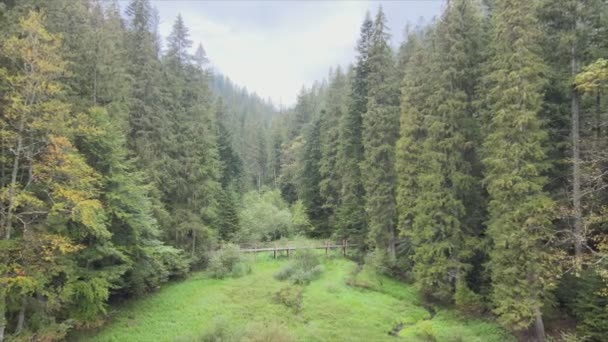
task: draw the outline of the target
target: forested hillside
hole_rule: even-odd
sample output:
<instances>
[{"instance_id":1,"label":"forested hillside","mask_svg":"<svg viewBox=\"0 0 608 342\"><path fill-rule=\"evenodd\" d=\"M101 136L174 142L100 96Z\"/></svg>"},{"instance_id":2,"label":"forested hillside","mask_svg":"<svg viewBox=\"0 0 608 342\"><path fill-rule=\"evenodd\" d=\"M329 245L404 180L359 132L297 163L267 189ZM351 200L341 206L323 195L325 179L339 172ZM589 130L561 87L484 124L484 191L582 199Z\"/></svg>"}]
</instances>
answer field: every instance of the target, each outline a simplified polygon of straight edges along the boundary
<instances>
[{"instance_id":1,"label":"forested hillside","mask_svg":"<svg viewBox=\"0 0 608 342\"><path fill-rule=\"evenodd\" d=\"M608 332L607 111L608 67L608 2L601 0L447 0L442 14L427 26L407 27L405 41L396 49L392 48L387 20L382 8L362 19L354 64L333 67L325 79L301 90L293 107L281 109L211 69L202 42L193 42L186 23L178 16L168 37L159 36L159 15L148 0L112 1L86 0L4 0L0 6L0 341L50 341L63 339L70 330L100 327L110 302L145 295L168 281L209 266L214 252L227 243L265 242L297 236L344 241L357 246L356 261L402 282L413 283L427 302L460 310L464 316L492 318L523 340L545 340L545 331L563 341L602 341Z\"/></svg>"}]
</instances>

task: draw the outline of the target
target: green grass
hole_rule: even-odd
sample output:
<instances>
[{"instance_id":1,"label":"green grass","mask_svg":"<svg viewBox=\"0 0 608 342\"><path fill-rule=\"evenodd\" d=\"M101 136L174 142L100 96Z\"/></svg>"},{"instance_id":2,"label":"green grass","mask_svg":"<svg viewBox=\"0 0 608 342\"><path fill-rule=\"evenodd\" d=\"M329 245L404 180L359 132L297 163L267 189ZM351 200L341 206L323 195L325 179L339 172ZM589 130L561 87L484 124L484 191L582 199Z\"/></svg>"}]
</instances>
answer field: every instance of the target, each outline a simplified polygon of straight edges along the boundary
<instances>
[{"instance_id":1,"label":"green grass","mask_svg":"<svg viewBox=\"0 0 608 342\"><path fill-rule=\"evenodd\" d=\"M111 321L98 332L78 333L71 338L78 341L197 341L205 334L218 327L218 321L236 331L250 329L269 324L286 328L298 341L514 341L512 337L492 323L479 320L464 320L456 313L441 310L431 320L429 313L423 308L413 287L363 270L351 284L358 287L346 285L356 265L344 259L328 259L324 261L325 270L321 276L303 289L301 309L297 310L275 301L275 293L290 284L275 280L273 276L287 261L281 260L276 261L258 256L252 273L241 278L211 279L205 272L197 273L184 281L168 285L146 298L132 301L110 311ZM396 338L388 334L396 324L403 324L404 328Z\"/></svg>"}]
</instances>

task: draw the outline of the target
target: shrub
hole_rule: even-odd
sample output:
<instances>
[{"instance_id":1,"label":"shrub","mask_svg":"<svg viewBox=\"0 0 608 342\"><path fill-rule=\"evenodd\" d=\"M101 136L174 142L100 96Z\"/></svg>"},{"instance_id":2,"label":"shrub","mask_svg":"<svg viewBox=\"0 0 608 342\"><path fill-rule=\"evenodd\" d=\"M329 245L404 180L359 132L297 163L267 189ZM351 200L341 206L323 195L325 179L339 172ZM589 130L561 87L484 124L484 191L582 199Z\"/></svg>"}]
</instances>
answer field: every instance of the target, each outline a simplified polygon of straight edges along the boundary
<instances>
[{"instance_id":1,"label":"shrub","mask_svg":"<svg viewBox=\"0 0 608 342\"><path fill-rule=\"evenodd\" d=\"M306 214L306 209L302 201L298 200L292 205L291 210L291 216L292 214L291 222L293 227L293 231L294 231L298 234L306 235L311 233L314 227L310 221L307 212Z\"/></svg>"},{"instance_id":2,"label":"shrub","mask_svg":"<svg viewBox=\"0 0 608 342\"><path fill-rule=\"evenodd\" d=\"M480 314L484 311L484 306L482 301L481 296L473 292L466 284L466 282L461 280L457 283L454 295L454 299L455 303L459 310L466 313L471 314Z\"/></svg>"},{"instance_id":3,"label":"shrub","mask_svg":"<svg viewBox=\"0 0 608 342\"><path fill-rule=\"evenodd\" d=\"M204 333L201 337L197 339L200 342L235 342L242 341L242 334L238 331L232 329L228 321L225 318L221 317L215 320L212 327L208 332Z\"/></svg>"},{"instance_id":4,"label":"shrub","mask_svg":"<svg viewBox=\"0 0 608 342\"><path fill-rule=\"evenodd\" d=\"M298 313L300 312L302 303L303 295L303 290L301 287L293 286L288 286L283 288L276 292L274 298L277 303L285 305L289 308L294 309Z\"/></svg>"},{"instance_id":5,"label":"shrub","mask_svg":"<svg viewBox=\"0 0 608 342\"><path fill-rule=\"evenodd\" d=\"M292 235L293 231L292 215L287 204L281 197L280 193L276 190L272 191L267 191L261 194L255 191L247 193L243 196L243 204L242 209L239 214L239 218L241 225L241 230L235 235L235 239L242 242L263 241L269 241Z\"/></svg>"},{"instance_id":6,"label":"shrub","mask_svg":"<svg viewBox=\"0 0 608 342\"><path fill-rule=\"evenodd\" d=\"M231 276L236 277L241 276L250 272L250 267L243 261L242 256L239 250L239 247L233 244L226 244L213 254L209 263L208 269L213 278L223 278L227 276Z\"/></svg>"},{"instance_id":7,"label":"shrub","mask_svg":"<svg viewBox=\"0 0 608 342\"><path fill-rule=\"evenodd\" d=\"M324 269L322 265L318 265L309 270L300 270L292 275L291 279L294 284L301 285L305 285L318 278L322 273Z\"/></svg>"},{"instance_id":8,"label":"shrub","mask_svg":"<svg viewBox=\"0 0 608 342\"><path fill-rule=\"evenodd\" d=\"M416 327L416 331L415 334L419 337L425 341L433 342L438 340L437 339L435 335L435 330L431 321L422 321L424 322L420 322Z\"/></svg>"},{"instance_id":9,"label":"shrub","mask_svg":"<svg viewBox=\"0 0 608 342\"><path fill-rule=\"evenodd\" d=\"M289 279L296 271L295 264L291 263L289 263L284 266L274 275L275 279L282 281Z\"/></svg>"},{"instance_id":10,"label":"shrub","mask_svg":"<svg viewBox=\"0 0 608 342\"><path fill-rule=\"evenodd\" d=\"M320 276L324 269L320 262L318 257L312 250L302 249L297 252L293 260L286 265L275 274L275 278L278 280L291 280L292 283L300 285L305 285Z\"/></svg>"},{"instance_id":11,"label":"shrub","mask_svg":"<svg viewBox=\"0 0 608 342\"><path fill-rule=\"evenodd\" d=\"M184 255L182 250L169 246L158 244L155 244L141 248L137 251L139 256L124 276L122 282L119 286L116 294L136 295L134 296L142 295L158 288L163 283L173 278L179 278L184 276L190 271L190 265L188 260Z\"/></svg>"},{"instance_id":12,"label":"shrub","mask_svg":"<svg viewBox=\"0 0 608 342\"><path fill-rule=\"evenodd\" d=\"M256 323L249 325L248 329L247 329L242 341L247 342L291 342L296 340L294 337L285 326L275 322L270 322L272 323L264 324Z\"/></svg>"},{"instance_id":13,"label":"shrub","mask_svg":"<svg viewBox=\"0 0 608 342\"><path fill-rule=\"evenodd\" d=\"M370 269L379 274L386 275L391 275L391 267L392 265L389 259L387 254L384 250L380 249L375 249L366 255L364 264L366 268Z\"/></svg>"}]
</instances>

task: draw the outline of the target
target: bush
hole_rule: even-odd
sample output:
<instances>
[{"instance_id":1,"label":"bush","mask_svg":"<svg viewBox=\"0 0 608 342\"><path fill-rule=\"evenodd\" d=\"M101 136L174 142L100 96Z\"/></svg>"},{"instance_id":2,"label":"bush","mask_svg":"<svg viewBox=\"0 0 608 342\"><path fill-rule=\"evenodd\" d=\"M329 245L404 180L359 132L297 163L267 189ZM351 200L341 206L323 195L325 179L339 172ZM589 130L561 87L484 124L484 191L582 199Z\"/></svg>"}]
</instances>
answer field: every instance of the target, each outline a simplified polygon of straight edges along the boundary
<instances>
[{"instance_id":1,"label":"bush","mask_svg":"<svg viewBox=\"0 0 608 342\"><path fill-rule=\"evenodd\" d=\"M290 278L296 272L295 265L296 264L290 263L289 263L284 266L274 275L275 279L282 281L284 281Z\"/></svg>"},{"instance_id":2,"label":"bush","mask_svg":"<svg viewBox=\"0 0 608 342\"><path fill-rule=\"evenodd\" d=\"M292 283L300 285L305 285L320 276L324 269L320 262L318 257L312 250L302 249L297 252L293 260L286 265L275 274L275 278L278 280L291 280Z\"/></svg>"},{"instance_id":3,"label":"bush","mask_svg":"<svg viewBox=\"0 0 608 342\"><path fill-rule=\"evenodd\" d=\"M433 342L438 340L437 339L435 335L435 330L431 321L424 321L422 322L416 326L416 330L415 334L419 337L425 341Z\"/></svg>"},{"instance_id":4,"label":"bush","mask_svg":"<svg viewBox=\"0 0 608 342\"><path fill-rule=\"evenodd\" d=\"M161 284L173 278L180 278L185 276L190 270L190 265L182 250L173 247L160 244L156 244L141 248L137 251L138 257L131 267L125 274L121 283L115 293L122 294L139 296L159 288Z\"/></svg>"},{"instance_id":5,"label":"bush","mask_svg":"<svg viewBox=\"0 0 608 342\"><path fill-rule=\"evenodd\" d=\"M286 327L283 325L274 322L266 324L254 323L249 326L242 340L244 342L291 342L296 340Z\"/></svg>"},{"instance_id":6,"label":"bush","mask_svg":"<svg viewBox=\"0 0 608 342\"><path fill-rule=\"evenodd\" d=\"M391 275L391 270L392 264L389 259L387 254L384 250L380 249L375 249L366 255L364 264L366 268L370 269L379 274L384 275Z\"/></svg>"},{"instance_id":7,"label":"bush","mask_svg":"<svg viewBox=\"0 0 608 342\"><path fill-rule=\"evenodd\" d=\"M306 235L310 234L314 228L312 224L309 219L307 212L306 214L306 209L302 201L298 200L292 205L291 209L291 213L292 217L291 222L294 230L297 234Z\"/></svg>"},{"instance_id":8,"label":"bush","mask_svg":"<svg viewBox=\"0 0 608 342\"><path fill-rule=\"evenodd\" d=\"M301 287L293 286L288 286L283 288L276 292L274 298L277 303L282 304L289 308L294 309L296 313L300 313L302 303L303 295L303 290Z\"/></svg>"},{"instance_id":9,"label":"bush","mask_svg":"<svg viewBox=\"0 0 608 342\"><path fill-rule=\"evenodd\" d=\"M280 193L277 190L265 192L261 194L255 191L247 193L243 196L243 207L239 214L239 218L241 225L241 230L235 235L235 239L242 242L265 241L269 241L292 235L293 231L292 215L287 204L281 197Z\"/></svg>"},{"instance_id":10,"label":"bush","mask_svg":"<svg viewBox=\"0 0 608 342\"><path fill-rule=\"evenodd\" d=\"M559 287L556 292L558 300L568 313L577 319L577 335L591 341L600 340L604 340L608 327L608 296L604 293L606 286L604 280L594 269L586 269L578 276L568 274L563 277Z\"/></svg>"},{"instance_id":11,"label":"bush","mask_svg":"<svg viewBox=\"0 0 608 342\"><path fill-rule=\"evenodd\" d=\"M233 330L228 322L225 318L221 317L214 321L213 326L210 331L207 332L197 339L200 342L235 342L242 341L242 334L238 331Z\"/></svg>"},{"instance_id":12,"label":"bush","mask_svg":"<svg viewBox=\"0 0 608 342\"><path fill-rule=\"evenodd\" d=\"M217 278L223 278L227 276L231 276L236 277L244 275L251 271L250 267L244 262L238 246L231 244L226 244L213 254L209 263L208 269L212 277Z\"/></svg>"},{"instance_id":13,"label":"bush","mask_svg":"<svg viewBox=\"0 0 608 342\"><path fill-rule=\"evenodd\" d=\"M291 278L292 283L299 285L305 285L318 278L322 273L324 269L322 265L318 265L309 270L300 270L293 274Z\"/></svg>"},{"instance_id":14,"label":"bush","mask_svg":"<svg viewBox=\"0 0 608 342\"><path fill-rule=\"evenodd\" d=\"M291 342L296 340L286 327L275 322L267 323L269 324L255 323L249 324L245 330L231 327L227 319L221 318L215 321L212 329L195 340L201 342Z\"/></svg>"},{"instance_id":15,"label":"bush","mask_svg":"<svg viewBox=\"0 0 608 342\"><path fill-rule=\"evenodd\" d=\"M466 282L461 280L456 285L454 296L454 300L456 305L459 310L465 313L477 315L481 314L484 310L483 300L482 302L481 296L473 292L466 284Z\"/></svg>"}]
</instances>

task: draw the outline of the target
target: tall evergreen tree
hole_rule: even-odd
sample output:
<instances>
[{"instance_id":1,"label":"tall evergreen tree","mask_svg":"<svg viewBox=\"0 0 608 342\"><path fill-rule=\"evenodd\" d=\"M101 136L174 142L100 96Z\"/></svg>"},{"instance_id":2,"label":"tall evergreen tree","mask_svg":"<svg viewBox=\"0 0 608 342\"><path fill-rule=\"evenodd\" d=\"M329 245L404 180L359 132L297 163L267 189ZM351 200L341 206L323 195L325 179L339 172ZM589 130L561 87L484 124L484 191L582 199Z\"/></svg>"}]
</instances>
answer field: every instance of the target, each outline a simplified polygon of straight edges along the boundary
<instances>
[{"instance_id":1,"label":"tall evergreen tree","mask_svg":"<svg viewBox=\"0 0 608 342\"><path fill-rule=\"evenodd\" d=\"M304 135L305 143L301 159L302 170L299 179L299 184L298 189L299 197L303 203L309 218L314 227L312 234L316 237L328 237L331 233L329 230L327 218L328 212L324 205L324 200L322 196L320 187L321 179L319 164L322 157L320 136L321 124L320 118L315 118L311 124L306 130ZM320 115L324 115L323 111Z\"/></svg>"},{"instance_id":2,"label":"tall evergreen tree","mask_svg":"<svg viewBox=\"0 0 608 342\"><path fill-rule=\"evenodd\" d=\"M165 57L175 67L180 67L188 64L194 58L190 55L188 50L192 47L192 39L190 41L188 29L185 25L181 14L178 15L175 21L171 32L167 39L168 47ZM201 50L197 50L198 53L197 62L205 60L204 50L202 50L202 45L198 45Z\"/></svg>"},{"instance_id":3,"label":"tall evergreen tree","mask_svg":"<svg viewBox=\"0 0 608 342\"><path fill-rule=\"evenodd\" d=\"M488 66L489 72L485 77L485 100L487 104L489 125L483 145L484 149L485 181L490 198L488 212L488 235L493 243L489 265L493 288L491 297L500 321L514 329L523 329L535 322L537 339L544 340L544 330L541 310L554 275L549 262L551 256L547 246L551 236L550 230L553 202L543 190L547 182L543 174L547 167L547 162L544 147L547 135L538 116L542 104L543 74L545 67L538 54L536 42L539 36L539 27L534 15L537 1L507 0L495 3L492 18L493 41L491 47L491 59Z\"/></svg>"},{"instance_id":4,"label":"tall evergreen tree","mask_svg":"<svg viewBox=\"0 0 608 342\"><path fill-rule=\"evenodd\" d=\"M404 66L404 77L402 85L400 127L400 137L396 145L396 158L395 167L397 175L396 184L396 199L398 215L398 230L400 235L407 238L410 242L416 238L413 226L415 215L414 211L418 193L420 189L418 183L418 177L424 170L421 160L422 146L427 136L427 128L423 119L427 115L429 98L433 91L431 83L427 82L427 78L431 71L430 66L427 62L430 57L428 41L414 34L410 34L407 39L411 56ZM414 251L410 248L407 253L411 255Z\"/></svg>"},{"instance_id":5,"label":"tall evergreen tree","mask_svg":"<svg viewBox=\"0 0 608 342\"><path fill-rule=\"evenodd\" d=\"M319 185L321 194L324 200L324 206L331 216L329 224L333 227L335 223L334 216L339 203L341 183L340 174L337 168L337 159L339 144L339 124L342 117L347 110L347 99L348 81L340 67L338 67L329 83L327 107L321 119L321 135L320 139L321 147L321 158L319 162L319 169L321 180Z\"/></svg>"},{"instance_id":6,"label":"tall evergreen tree","mask_svg":"<svg viewBox=\"0 0 608 342\"><path fill-rule=\"evenodd\" d=\"M430 39L428 63L431 67L426 77L432 91L427 100L427 113L424 118L426 137L420 144L420 151L417 160L419 171L414 182L418 188L414 195L413 220L410 236L414 247L415 277L421 289L440 298L451 299L456 284L466 287L465 276L470 267L470 260L477 244L471 239L479 233L480 217L480 190L473 170L476 160L474 148L478 140L473 113L473 101L480 69L481 17L474 2L467 0L457 0L450 3ZM415 134L404 139L417 140L416 131L409 131L414 127L406 127L404 134Z\"/></svg>"},{"instance_id":7,"label":"tall evergreen tree","mask_svg":"<svg viewBox=\"0 0 608 342\"><path fill-rule=\"evenodd\" d=\"M395 187L395 144L399 134L398 91L393 53L389 45L389 36L387 32L385 15L380 6L374 22L369 46L367 84L368 93L366 110L362 117L363 121L362 138L364 150L364 157L361 163L361 168L366 195L366 212L369 219L369 238L377 248L385 249L391 258L395 259L395 238L396 220Z\"/></svg>"},{"instance_id":8,"label":"tall evergreen tree","mask_svg":"<svg viewBox=\"0 0 608 342\"><path fill-rule=\"evenodd\" d=\"M205 51L201 43L199 43L199 44L196 51L194 55L194 60L199 67L202 68L209 62L209 60Z\"/></svg>"},{"instance_id":9,"label":"tall evergreen tree","mask_svg":"<svg viewBox=\"0 0 608 342\"><path fill-rule=\"evenodd\" d=\"M152 169L153 160L158 153L159 148L156 144L161 141L162 136L161 129L165 112L159 108L160 90L160 66L157 58L156 43L156 38L153 33L154 27L154 12L149 0L132 0L126 9L126 13L129 20L127 41L128 51L128 71L132 78L132 91L129 112L129 126L128 143L130 148L139 158L140 167Z\"/></svg>"},{"instance_id":10,"label":"tall evergreen tree","mask_svg":"<svg viewBox=\"0 0 608 342\"><path fill-rule=\"evenodd\" d=\"M341 118L339 135L340 141L337 158L337 168L341 176L340 202L337 214L337 222L339 234L363 246L366 242L368 226L365 211L365 194L360 167L360 163L363 159L362 128L362 116L367 110L368 78L369 70L368 61L373 25L370 15L366 13L365 19L361 26L360 35L357 45L357 62L355 66L348 109Z\"/></svg>"}]
</instances>

